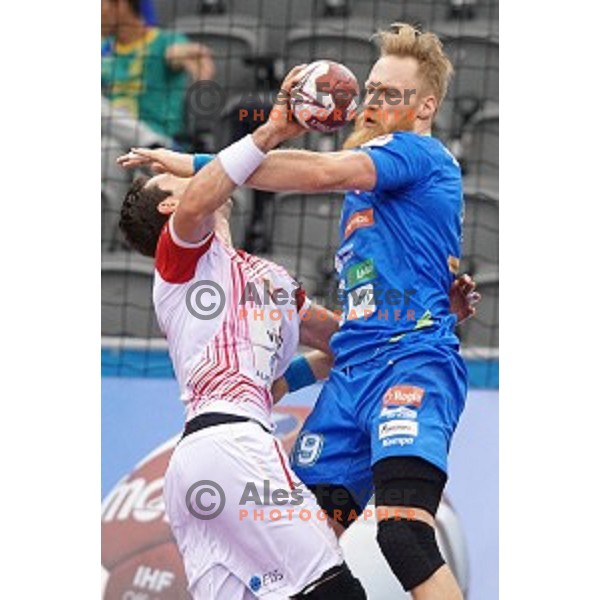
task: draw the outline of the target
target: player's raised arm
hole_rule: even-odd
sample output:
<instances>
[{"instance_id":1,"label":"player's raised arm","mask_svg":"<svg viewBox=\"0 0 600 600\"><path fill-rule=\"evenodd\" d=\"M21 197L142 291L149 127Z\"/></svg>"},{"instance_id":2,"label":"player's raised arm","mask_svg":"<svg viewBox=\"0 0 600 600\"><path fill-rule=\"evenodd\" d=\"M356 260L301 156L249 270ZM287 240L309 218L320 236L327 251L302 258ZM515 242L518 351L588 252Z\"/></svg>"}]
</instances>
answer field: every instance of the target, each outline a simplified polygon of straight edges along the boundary
<instances>
[{"instance_id":1,"label":"player's raised arm","mask_svg":"<svg viewBox=\"0 0 600 600\"><path fill-rule=\"evenodd\" d=\"M251 135L233 144L219 153L215 159L193 176L184 193L173 218L173 226L178 237L185 241L192 242L199 241L206 233L206 218L223 205L237 186L243 184L251 173L264 161L267 152L285 139L280 132L267 123L259 128Z\"/></svg>"},{"instance_id":2,"label":"player's raised arm","mask_svg":"<svg viewBox=\"0 0 600 600\"><path fill-rule=\"evenodd\" d=\"M366 153L351 151L327 152L323 153L299 150L278 150L269 153L268 157L246 183L247 186L257 189L275 192L293 189L302 192L310 192L359 190L366 191L372 190L376 184L376 171L372 160Z\"/></svg>"},{"instance_id":3,"label":"player's raised arm","mask_svg":"<svg viewBox=\"0 0 600 600\"><path fill-rule=\"evenodd\" d=\"M135 148L131 152L116 161L125 168L147 165L160 172L170 172L179 176L192 176L174 212L172 225L175 233L180 240L187 243L195 243L203 239L212 227L210 216L226 202L234 189L244 184L250 176L264 161L268 152L284 141L303 133L304 129L296 123L280 118L277 107L272 112L268 121L251 134L224 149L212 160L208 155L202 164L197 164L196 157L164 150L147 150ZM282 94L287 95L304 66L300 65L290 71L282 85Z\"/></svg>"},{"instance_id":4,"label":"player's raised arm","mask_svg":"<svg viewBox=\"0 0 600 600\"><path fill-rule=\"evenodd\" d=\"M303 192L312 192L346 190L372 190L376 182L376 174L373 162L366 153L350 151L330 152L323 153L300 150L272 150L260 166L246 182L244 186L267 191L288 191L292 189ZM203 166L211 159L213 155L196 155L179 153L164 149L133 149L132 153L119 157L118 162L122 167L131 168L149 165L155 172L162 173L167 172L180 177L191 177L194 173L194 165Z\"/></svg>"}]
</instances>

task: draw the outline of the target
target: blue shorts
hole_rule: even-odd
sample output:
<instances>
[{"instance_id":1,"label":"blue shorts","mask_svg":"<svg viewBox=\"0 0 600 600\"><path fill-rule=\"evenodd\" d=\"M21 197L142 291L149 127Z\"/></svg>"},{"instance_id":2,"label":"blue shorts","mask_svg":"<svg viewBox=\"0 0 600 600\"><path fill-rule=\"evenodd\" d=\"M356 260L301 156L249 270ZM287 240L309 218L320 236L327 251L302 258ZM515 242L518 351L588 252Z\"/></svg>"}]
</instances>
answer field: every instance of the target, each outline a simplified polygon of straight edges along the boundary
<instances>
[{"instance_id":1,"label":"blue shorts","mask_svg":"<svg viewBox=\"0 0 600 600\"><path fill-rule=\"evenodd\" d=\"M364 507L373 494L372 467L379 460L390 457L416 456L424 459L447 473L447 459L451 439L464 406L467 387L467 375L464 363L455 346L414 344L398 354L372 360L356 366L332 370L329 379L324 385L314 409L304 424L292 452L292 463L295 471L305 484L310 485L329 483L346 487L354 496L357 503Z\"/></svg>"}]
</instances>

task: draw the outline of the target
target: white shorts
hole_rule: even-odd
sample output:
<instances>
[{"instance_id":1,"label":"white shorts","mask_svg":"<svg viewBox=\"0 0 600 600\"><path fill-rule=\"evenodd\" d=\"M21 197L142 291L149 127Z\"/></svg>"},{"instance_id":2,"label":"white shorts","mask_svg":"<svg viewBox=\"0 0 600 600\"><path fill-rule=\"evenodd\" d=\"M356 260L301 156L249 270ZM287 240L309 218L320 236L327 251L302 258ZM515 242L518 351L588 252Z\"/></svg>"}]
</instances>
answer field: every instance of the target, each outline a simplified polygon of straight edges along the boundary
<instances>
[{"instance_id":1,"label":"white shorts","mask_svg":"<svg viewBox=\"0 0 600 600\"><path fill-rule=\"evenodd\" d=\"M166 511L184 563L190 593L195 600L245 600L257 597L272 600L286 599L299 592L329 569L342 563L343 559L337 540L313 494L303 486L290 468L287 457L278 440L254 422L212 426L187 436L176 447L165 476L164 492Z\"/></svg>"}]
</instances>

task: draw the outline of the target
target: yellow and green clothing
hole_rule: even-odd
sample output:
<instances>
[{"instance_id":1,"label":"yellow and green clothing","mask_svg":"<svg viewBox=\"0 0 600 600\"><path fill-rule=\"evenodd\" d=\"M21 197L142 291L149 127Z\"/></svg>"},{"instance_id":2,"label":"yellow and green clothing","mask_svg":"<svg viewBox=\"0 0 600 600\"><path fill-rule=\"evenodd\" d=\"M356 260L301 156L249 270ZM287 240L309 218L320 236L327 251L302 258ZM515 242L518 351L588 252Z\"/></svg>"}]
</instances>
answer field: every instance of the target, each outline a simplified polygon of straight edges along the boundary
<instances>
[{"instance_id":1,"label":"yellow and green clothing","mask_svg":"<svg viewBox=\"0 0 600 600\"><path fill-rule=\"evenodd\" d=\"M118 107L126 108L132 115L145 123L159 133L172 137L184 130L184 104L188 79L185 70L175 70L170 67L165 57L168 46L178 43L187 43L188 39L184 35L155 28L148 28L144 37L130 44L120 44L112 38L102 39L102 93Z\"/></svg>"}]
</instances>

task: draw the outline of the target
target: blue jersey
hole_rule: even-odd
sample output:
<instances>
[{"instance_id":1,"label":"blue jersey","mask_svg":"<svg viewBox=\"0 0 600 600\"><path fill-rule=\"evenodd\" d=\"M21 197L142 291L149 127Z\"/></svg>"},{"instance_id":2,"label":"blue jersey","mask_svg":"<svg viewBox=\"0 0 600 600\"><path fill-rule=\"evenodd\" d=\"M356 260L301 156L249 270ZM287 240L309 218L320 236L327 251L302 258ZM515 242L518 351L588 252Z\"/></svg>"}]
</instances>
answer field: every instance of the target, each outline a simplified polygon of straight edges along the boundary
<instances>
[{"instance_id":1,"label":"blue jersey","mask_svg":"<svg viewBox=\"0 0 600 600\"><path fill-rule=\"evenodd\" d=\"M459 344L454 332L456 317L450 312L449 289L458 270L461 242L461 226L463 206L461 172L457 161L438 139L409 132L398 132L375 139L357 150L368 152L375 166L378 181L371 192L347 192L340 222L340 248L335 257L344 311L341 329L332 337L331 344L337 368L364 362L388 352L401 351L407 343L424 342Z\"/></svg>"}]
</instances>

